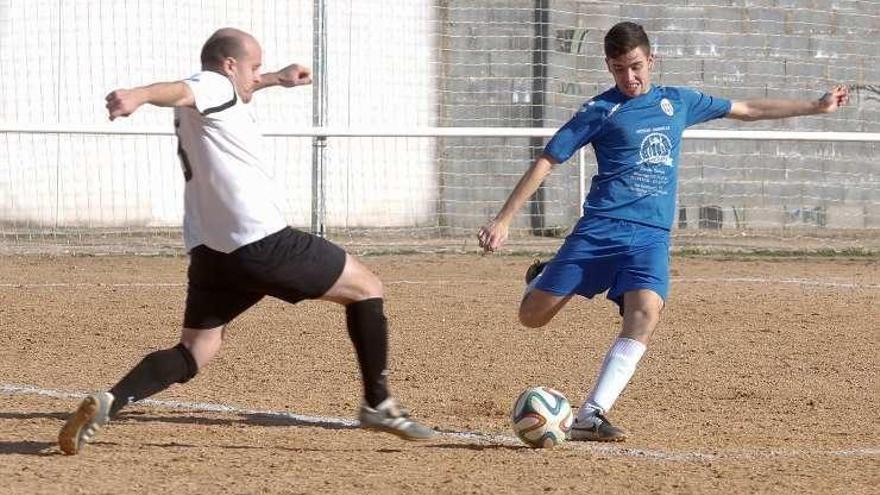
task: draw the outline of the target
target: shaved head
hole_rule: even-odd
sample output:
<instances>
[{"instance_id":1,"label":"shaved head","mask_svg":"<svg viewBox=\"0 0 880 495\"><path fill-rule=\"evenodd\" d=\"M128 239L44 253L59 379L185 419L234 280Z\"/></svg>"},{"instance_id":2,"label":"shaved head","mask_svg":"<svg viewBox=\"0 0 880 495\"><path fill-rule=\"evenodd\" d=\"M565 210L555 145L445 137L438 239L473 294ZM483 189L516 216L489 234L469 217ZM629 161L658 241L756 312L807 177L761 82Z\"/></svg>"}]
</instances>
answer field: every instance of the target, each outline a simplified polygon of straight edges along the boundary
<instances>
[{"instance_id":1,"label":"shaved head","mask_svg":"<svg viewBox=\"0 0 880 495\"><path fill-rule=\"evenodd\" d=\"M249 48L257 44L255 38L248 33L234 28L221 28L212 34L204 44L201 53L201 61L203 69L215 69L219 67L228 56L237 59L244 57Z\"/></svg>"},{"instance_id":2,"label":"shaved head","mask_svg":"<svg viewBox=\"0 0 880 495\"><path fill-rule=\"evenodd\" d=\"M202 70L216 72L225 76L230 79L239 97L246 103L250 101L255 90L259 88L261 80L260 70L262 63L262 50L257 40L250 34L241 30L227 27L218 30L212 34L204 44L201 54Z\"/></svg>"}]
</instances>

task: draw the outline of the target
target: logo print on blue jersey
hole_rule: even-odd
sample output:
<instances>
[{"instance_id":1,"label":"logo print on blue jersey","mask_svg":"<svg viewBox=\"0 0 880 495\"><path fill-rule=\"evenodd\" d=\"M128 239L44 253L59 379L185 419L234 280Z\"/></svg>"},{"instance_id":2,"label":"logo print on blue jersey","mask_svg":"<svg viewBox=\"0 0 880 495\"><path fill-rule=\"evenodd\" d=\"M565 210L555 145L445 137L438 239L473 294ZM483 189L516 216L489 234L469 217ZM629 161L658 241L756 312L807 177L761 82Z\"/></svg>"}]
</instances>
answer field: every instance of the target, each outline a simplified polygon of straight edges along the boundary
<instances>
[{"instance_id":1,"label":"logo print on blue jersey","mask_svg":"<svg viewBox=\"0 0 880 495\"><path fill-rule=\"evenodd\" d=\"M671 117L674 115L674 111L673 107L671 103L668 99L664 98L663 98L660 103L661 110L668 116Z\"/></svg>"},{"instance_id":2,"label":"logo print on blue jersey","mask_svg":"<svg viewBox=\"0 0 880 495\"><path fill-rule=\"evenodd\" d=\"M638 165L646 163L653 165L661 165L672 166L673 162L671 154L672 150L672 145L670 139L664 134L655 132L648 135L643 139L640 148L640 154L641 160Z\"/></svg>"}]
</instances>

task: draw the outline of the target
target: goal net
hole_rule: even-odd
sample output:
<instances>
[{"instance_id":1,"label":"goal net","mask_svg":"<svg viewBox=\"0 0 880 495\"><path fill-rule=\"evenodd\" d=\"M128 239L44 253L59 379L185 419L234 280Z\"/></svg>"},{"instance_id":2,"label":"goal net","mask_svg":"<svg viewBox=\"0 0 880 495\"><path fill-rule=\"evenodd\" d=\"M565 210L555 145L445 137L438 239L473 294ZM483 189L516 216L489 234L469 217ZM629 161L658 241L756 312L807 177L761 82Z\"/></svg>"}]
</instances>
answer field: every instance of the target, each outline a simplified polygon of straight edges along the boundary
<instances>
[{"instance_id":1,"label":"goal net","mask_svg":"<svg viewBox=\"0 0 880 495\"><path fill-rule=\"evenodd\" d=\"M585 100L613 85L604 63L602 39L609 26L626 19L644 24L658 57L654 83L691 86L725 98L817 98L835 82L852 85L851 105L833 115L744 124L718 119L686 135L682 156L675 236L679 248L880 250L880 167L877 162L880 125L880 2L861 0L766 2L749 7L715 0L618 2L561 0L53 0L0 0L0 252L180 252L183 188L169 110L145 107L125 120L107 123L103 97L112 89L183 78L197 70L200 45L218 27L235 26L253 33L261 41L267 71L294 62L315 65L316 85L292 90L267 89L254 100L265 138L265 168L284 192L289 224L308 230L316 228L355 251L476 249L476 230L498 211L514 185L552 134ZM557 168L517 218L512 234L513 249L553 250L580 215L583 197L597 166L590 148Z\"/></svg>"}]
</instances>

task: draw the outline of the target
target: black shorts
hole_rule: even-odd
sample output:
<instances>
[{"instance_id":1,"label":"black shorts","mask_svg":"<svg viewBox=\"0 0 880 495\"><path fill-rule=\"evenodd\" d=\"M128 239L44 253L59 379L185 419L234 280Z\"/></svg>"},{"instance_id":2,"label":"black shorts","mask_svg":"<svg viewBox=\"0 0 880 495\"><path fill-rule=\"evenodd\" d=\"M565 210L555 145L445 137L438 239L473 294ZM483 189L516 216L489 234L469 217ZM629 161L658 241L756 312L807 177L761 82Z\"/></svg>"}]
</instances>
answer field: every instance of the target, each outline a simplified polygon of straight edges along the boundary
<instances>
[{"instance_id":1,"label":"black shorts","mask_svg":"<svg viewBox=\"0 0 880 495\"><path fill-rule=\"evenodd\" d=\"M191 250L188 272L188 288L183 327L197 329L209 329L226 324L267 295L292 303L322 297L339 278L345 265L346 253L342 248L322 238L286 226L282 230L227 254L199 245Z\"/></svg>"}]
</instances>

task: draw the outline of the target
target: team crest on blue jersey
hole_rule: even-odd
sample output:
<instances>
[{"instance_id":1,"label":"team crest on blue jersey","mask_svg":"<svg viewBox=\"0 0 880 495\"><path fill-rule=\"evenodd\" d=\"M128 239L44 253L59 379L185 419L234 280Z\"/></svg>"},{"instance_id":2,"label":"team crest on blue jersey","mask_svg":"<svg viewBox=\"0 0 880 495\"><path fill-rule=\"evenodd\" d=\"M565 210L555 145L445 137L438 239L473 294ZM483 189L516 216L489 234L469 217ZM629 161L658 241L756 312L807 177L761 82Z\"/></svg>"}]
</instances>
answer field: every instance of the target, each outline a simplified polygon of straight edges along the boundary
<instances>
[{"instance_id":1,"label":"team crest on blue jersey","mask_svg":"<svg viewBox=\"0 0 880 495\"><path fill-rule=\"evenodd\" d=\"M644 164L672 166L673 162L672 157L672 145L670 140L664 133L655 132L647 135L642 141L640 148L640 154L641 160L639 164Z\"/></svg>"},{"instance_id":2,"label":"team crest on blue jersey","mask_svg":"<svg viewBox=\"0 0 880 495\"><path fill-rule=\"evenodd\" d=\"M673 106L669 100L665 98L663 98L660 103L661 110L668 116L671 117L673 116L674 112Z\"/></svg>"}]
</instances>

